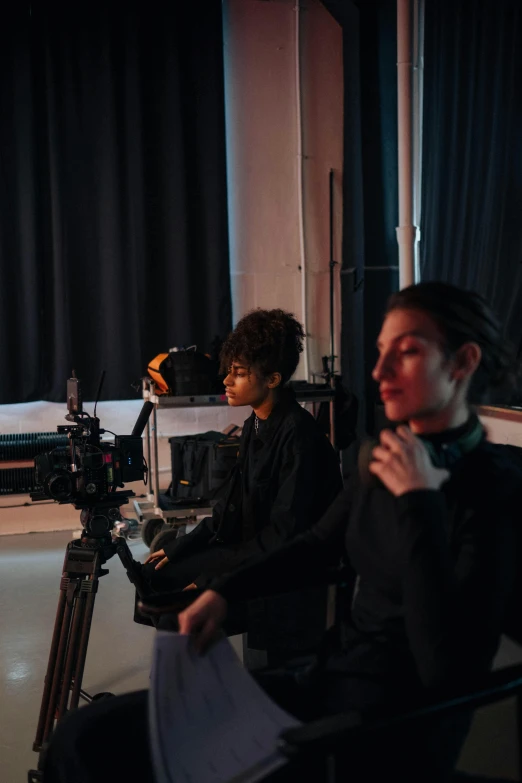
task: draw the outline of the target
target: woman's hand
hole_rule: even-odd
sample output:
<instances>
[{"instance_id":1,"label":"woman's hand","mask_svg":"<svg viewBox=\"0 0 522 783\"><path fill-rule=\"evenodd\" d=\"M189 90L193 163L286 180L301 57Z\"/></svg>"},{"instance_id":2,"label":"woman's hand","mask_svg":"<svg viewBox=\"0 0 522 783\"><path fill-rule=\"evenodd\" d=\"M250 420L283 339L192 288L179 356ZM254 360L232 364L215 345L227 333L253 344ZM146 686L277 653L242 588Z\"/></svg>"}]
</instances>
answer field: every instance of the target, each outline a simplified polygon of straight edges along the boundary
<instances>
[{"instance_id":1,"label":"woman's hand","mask_svg":"<svg viewBox=\"0 0 522 783\"><path fill-rule=\"evenodd\" d=\"M152 563L157 562L157 565L155 566L155 570L158 570L164 567L169 561L169 560L165 553L164 548L157 551L149 554L144 562L144 564Z\"/></svg>"},{"instance_id":2,"label":"woman's hand","mask_svg":"<svg viewBox=\"0 0 522 783\"><path fill-rule=\"evenodd\" d=\"M370 472L378 477L392 494L397 497L413 490L426 489L438 490L450 475L447 470L435 467L432 463L429 455L421 440L414 435L407 426L399 426L395 433L390 430L382 430L380 437L380 445L373 449L373 460L369 465Z\"/></svg>"},{"instance_id":3,"label":"woman's hand","mask_svg":"<svg viewBox=\"0 0 522 783\"><path fill-rule=\"evenodd\" d=\"M198 652L203 653L218 633L227 613L227 601L215 591L207 590L178 616L179 634L189 635L193 637L195 647Z\"/></svg>"}]
</instances>

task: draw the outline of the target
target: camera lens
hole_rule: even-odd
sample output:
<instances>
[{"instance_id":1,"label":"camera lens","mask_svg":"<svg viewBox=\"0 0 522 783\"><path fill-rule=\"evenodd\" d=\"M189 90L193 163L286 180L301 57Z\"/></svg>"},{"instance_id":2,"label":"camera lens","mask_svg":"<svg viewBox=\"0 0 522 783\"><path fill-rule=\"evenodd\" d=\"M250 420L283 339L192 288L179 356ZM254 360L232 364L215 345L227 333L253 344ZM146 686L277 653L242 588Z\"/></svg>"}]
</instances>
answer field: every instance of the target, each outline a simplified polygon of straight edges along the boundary
<instances>
[{"instance_id":1,"label":"camera lens","mask_svg":"<svg viewBox=\"0 0 522 783\"><path fill-rule=\"evenodd\" d=\"M67 473L55 473L50 476L47 483L48 494L56 500L68 500L72 494L72 485L70 477Z\"/></svg>"}]
</instances>

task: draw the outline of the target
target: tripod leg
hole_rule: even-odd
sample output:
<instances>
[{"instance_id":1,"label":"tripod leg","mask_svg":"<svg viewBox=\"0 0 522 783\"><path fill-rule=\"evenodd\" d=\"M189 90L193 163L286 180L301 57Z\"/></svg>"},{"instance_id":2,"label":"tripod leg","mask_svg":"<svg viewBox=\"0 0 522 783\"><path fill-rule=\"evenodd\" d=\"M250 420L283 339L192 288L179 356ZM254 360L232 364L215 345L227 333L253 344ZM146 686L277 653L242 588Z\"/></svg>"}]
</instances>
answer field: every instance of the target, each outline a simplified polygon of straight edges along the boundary
<instances>
[{"instance_id":1,"label":"tripod leg","mask_svg":"<svg viewBox=\"0 0 522 783\"><path fill-rule=\"evenodd\" d=\"M72 580L67 579L68 583L66 597L66 603L56 659L56 664L53 677L42 742L45 743L53 730L56 708L61 685L64 659L66 652L70 628L72 612L75 600L75 595L78 584L77 580Z\"/></svg>"},{"instance_id":2,"label":"tripod leg","mask_svg":"<svg viewBox=\"0 0 522 783\"><path fill-rule=\"evenodd\" d=\"M58 603L54 628L49 656L47 669L44 682L44 688L39 717L33 748L36 752L41 749L49 702L58 649L62 628L66 603L66 588L61 586Z\"/></svg>"},{"instance_id":3,"label":"tripod leg","mask_svg":"<svg viewBox=\"0 0 522 783\"><path fill-rule=\"evenodd\" d=\"M74 680L71 697L70 705L70 709L74 709L78 707L85 664L90 631L92 620L95 599L98 586L98 579L96 575L92 580L87 581L83 583L82 587L86 596L85 603L85 608L81 630L81 635L76 658L76 662L74 674Z\"/></svg>"},{"instance_id":4,"label":"tripod leg","mask_svg":"<svg viewBox=\"0 0 522 783\"><path fill-rule=\"evenodd\" d=\"M57 722L63 717L67 710L69 696L75 665L78 647L78 643L83 623L83 619L85 612L85 594L82 590L84 580L80 580L79 584L79 588L74 604L72 616L71 630L69 636L64 671L61 683L60 697L56 717Z\"/></svg>"}]
</instances>

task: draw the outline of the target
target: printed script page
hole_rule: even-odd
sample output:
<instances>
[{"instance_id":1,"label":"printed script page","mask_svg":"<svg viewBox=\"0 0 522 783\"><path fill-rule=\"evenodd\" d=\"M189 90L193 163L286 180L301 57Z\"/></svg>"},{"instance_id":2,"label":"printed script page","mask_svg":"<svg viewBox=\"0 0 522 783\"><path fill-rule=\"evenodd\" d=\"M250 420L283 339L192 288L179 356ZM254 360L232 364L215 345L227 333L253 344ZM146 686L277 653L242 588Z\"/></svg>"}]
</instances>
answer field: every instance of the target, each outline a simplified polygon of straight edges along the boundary
<instances>
[{"instance_id":1,"label":"printed script page","mask_svg":"<svg viewBox=\"0 0 522 783\"><path fill-rule=\"evenodd\" d=\"M196 654L188 637L168 632L157 632L155 642L149 699L149 726L156 783L254 783L285 763L285 757L277 751L277 739L284 729L299 725L299 721L281 709L267 696L243 667L227 638L223 637L203 656Z\"/></svg>"}]
</instances>

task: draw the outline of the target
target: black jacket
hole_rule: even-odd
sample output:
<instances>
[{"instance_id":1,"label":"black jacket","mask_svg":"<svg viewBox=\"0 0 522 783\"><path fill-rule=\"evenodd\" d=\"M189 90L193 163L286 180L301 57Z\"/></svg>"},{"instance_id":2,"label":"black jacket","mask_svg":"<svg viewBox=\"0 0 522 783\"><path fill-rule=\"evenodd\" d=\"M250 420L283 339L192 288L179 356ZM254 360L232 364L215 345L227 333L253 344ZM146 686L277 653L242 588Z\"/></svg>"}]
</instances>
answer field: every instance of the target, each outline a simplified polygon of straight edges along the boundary
<instances>
[{"instance_id":1,"label":"black jacket","mask_svg":"<svg viewBox=\"0 0 522 783\"><path fill-rule=\"evenodd\" d=\"M233 564L238 566L250 557L272 551L309 528L319 520L342 488L339 459L331 445L316 423L312 415L298 404L291 390L284 390L280 400L264 423L261 436L263 443L256 456L255 468L248 473L248 492L245 472L245 464L254 434L254 413L245 422L239 448L238 462L220 500L214 509L213 516L205 519L189 534L177 539L164 547L169 561L174 562L209 546L230 547L237 554Z\"/></svg>"},{"instance_id":2,"label":"black jacket","mask_svg":"<svg viewBox=\"0 0 522 783\"><path fill-rule=\"evenodd\" d=\"M522 472L509 458L503 448L483 441L475 450L462 457L451 470L451 477L439 491L417 490L396 498L382 486L364 487L356 474L319 523L275 552L211 583L210 587L232 601L238 594L247 600L269 590L271 595L309 585L310 575L337 563L343 550L358 577L358 587L352 606L347 602L341 623L345 648L331 656L326 667L340 675L379 677L388 682L400 682L402 691L421 694L433 688L460 686L465 678L489 669L505 624L505 615L520 558L518 533L522 492Z\"/></svg>"}]
</instances>

